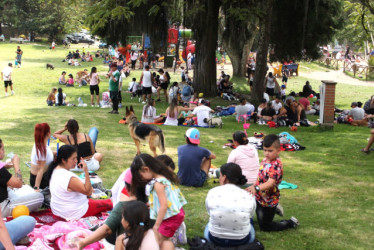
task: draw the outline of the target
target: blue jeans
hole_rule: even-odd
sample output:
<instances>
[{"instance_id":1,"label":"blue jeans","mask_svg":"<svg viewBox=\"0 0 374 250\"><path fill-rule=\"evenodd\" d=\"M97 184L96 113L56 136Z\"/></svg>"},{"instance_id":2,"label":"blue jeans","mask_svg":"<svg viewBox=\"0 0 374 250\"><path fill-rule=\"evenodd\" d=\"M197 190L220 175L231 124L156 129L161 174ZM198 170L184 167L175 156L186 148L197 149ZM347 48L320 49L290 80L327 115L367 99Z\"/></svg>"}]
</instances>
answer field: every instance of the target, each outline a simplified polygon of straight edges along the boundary
<instances>
[{"instance_id":1,"label":"blue jeans","mask_svg":"<svg viewBox=\"0 0 374 250\"><path fill-rule=\"evenodd\" d=\"M9 233L12 243L15 244L20 240L26 236L31 232L32 232L35 226L36 222L34 218L30 216L21 216L9 222L6 222L5 225ZM0 244L0 250L1 250L5 249L2 244L1 242Z\"/></svg>"},{"instance_id":2,"label":"blue jeans","mask_svg":"<svg viewBox=\"0 0 374 250\"><path fill-rule=\"evenodd\" d=\"M209 242L216 244L214 245L223 246L236 246L245 245L253 242L255 238L255 231L253 225L251 225L251 229L248 235L242 239L238 240L226 239L222 239L212 236L209 231L209 226L208 228L209 223L208 223L205 228L204 232L204 236L208 241Z\"/></svg>"}]
</instances>

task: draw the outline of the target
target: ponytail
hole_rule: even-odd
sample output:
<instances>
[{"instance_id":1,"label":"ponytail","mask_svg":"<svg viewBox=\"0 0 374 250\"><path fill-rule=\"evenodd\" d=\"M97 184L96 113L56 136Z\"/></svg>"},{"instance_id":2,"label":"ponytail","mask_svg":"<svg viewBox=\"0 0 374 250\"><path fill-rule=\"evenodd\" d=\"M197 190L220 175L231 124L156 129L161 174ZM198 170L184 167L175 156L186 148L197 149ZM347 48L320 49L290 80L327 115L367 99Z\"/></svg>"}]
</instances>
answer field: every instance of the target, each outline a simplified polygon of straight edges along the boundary
<instances>
[{"instance_id":1,"label":"ponytail","mask_svg":"<svg viewBox=\"0 0 374 250\"><path fill-rule=\"evenodd\" d=\"M249 141L248 140L246 134L242 131L236 131L233 135L233 140L237 142L238 142L239 145L247 145Z\"/></svg>"},{"instance_id":2,"label":"ponytail","mask_svg":"<svg viewBox=\"0 0 374 250\"><path fill-rule=\"evenodd\" d=\"M229 183L239 186L241 186L247 183L247 178L242 174L242 170L239 165L238 165L234 163L227 163L223 165L222 165L220 169L221 171L221 175L225 175Z\"/></svg>"}]
</instances>

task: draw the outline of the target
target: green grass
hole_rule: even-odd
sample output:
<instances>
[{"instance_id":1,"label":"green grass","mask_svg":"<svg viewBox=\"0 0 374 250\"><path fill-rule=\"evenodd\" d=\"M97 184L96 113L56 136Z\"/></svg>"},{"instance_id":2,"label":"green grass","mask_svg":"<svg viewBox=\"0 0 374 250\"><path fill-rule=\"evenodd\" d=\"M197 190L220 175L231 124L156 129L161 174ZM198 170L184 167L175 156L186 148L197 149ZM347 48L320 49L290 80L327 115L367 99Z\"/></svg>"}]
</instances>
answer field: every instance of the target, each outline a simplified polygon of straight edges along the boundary
<instances>
[{"instance_id":1,"label":"green grass","mask_svg":"<svg viewBox=\"0 0 374 250\"><path fill-rule=\"evenodd\" d=\"M295 230L269 233L259 232L255 218L256 237L269 249L371 249L373 245L371 235L374 230L373 220L374 216L374 198L372 191L374 181L373 154L367 156L358 151L367 143L370 129L337 124L333 131L321 132L317 127L301 128L293 134L307 150L296 152L282 152L281 157L284 164L284 180L299 185L297 190L281 190L281 201L287 218L293 215L299 219L300 227ZM104 179L104 186L111 187L120 173L130 165L136 151L126 126L118 123L124 113L124 109L120 109L121 115L109 115L108 109L72 107L47 107L45 101L51 88L58 85L58 78L62 70L74 74L79 70L97 65L99 72L103 72L108 68L102 65L100 60L84 64L80 67L68 67L66 63L61 62L67 51L60 48L53 54L46 46L32 45L21 45L24 51L22 69L13 69L15 96L4 98L4 93L0 91L0 103L2 119L0 126L0 138L4 140L6 153L13 152L19 154L22 162L29 161L33 140L34 127L36 123L47 122L51 127L52 132L62 128L69 118L77 118L82 132L88 132L90 127L95 126L100 130L96 149L105 155L102 166L98 173ZM185 207L188 236L202 235L208 218L205 208L205 198L208 190L218 185L211 180L206 186L200 189L181 187L188 203ZM206 147L217 155L217 159L212 162L216 167L226 162L230 149L222 147L235 131L242 129L242 125L237 123L233 117L223 117L224 125L222 129L201 129L201 146ZM339 108L348 108L352 101L366 101L373 93L373 87L352 86L338 83L336 103ZM177 162L176 147L184 143L185 127L172 127L162 126L166 141L166 153ZM63 88L70 102L77 103L77 98L82 97L85 103L89 103L89 87ZM0 64L1 70L9 61L14 61L16 44L1 43L0 48ZM299 77L291 77L287 90L301 91L303 85L307 79ZM290 129L284 128L272 129L252 124L248 132L279 133ZM135 99L131 101L128 94L123 93L124 104L133 105L138 116L142 107ZM249 92L245 79L234 79L235 87L244 92ZM167 106L165 102L159 102L156 106L158 113L164 112ZM106 90L109 84L103 77L100 86L100 91ZM25 180L29 177L28 168L22 163L22 169ZM231 103L212 98L213 104L227 105ZM45 63L54 63L55 71L45 69ZM312 88L317 90L320 82L311 79ZM140 71L135 71L129 76L139 79ZM317 65L312 68L307 64L310 70L325 70ZM142 152L150 153L148 146L141 146ZM174 81L179 79L179 74L171 74ZM263 154L261 150L259 154L262 160ZM57 146L52 142L52 149ZM282 219L276 215L277 220Z\"/></svg>"}]
</instances>

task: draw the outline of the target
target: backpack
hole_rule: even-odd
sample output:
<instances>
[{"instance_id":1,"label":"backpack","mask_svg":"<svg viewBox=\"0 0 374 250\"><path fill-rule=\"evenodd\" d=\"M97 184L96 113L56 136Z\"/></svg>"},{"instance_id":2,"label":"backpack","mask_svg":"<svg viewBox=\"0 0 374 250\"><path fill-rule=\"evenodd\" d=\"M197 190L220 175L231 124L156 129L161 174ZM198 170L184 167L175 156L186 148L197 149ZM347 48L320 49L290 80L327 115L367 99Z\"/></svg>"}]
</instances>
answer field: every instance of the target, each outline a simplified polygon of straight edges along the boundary
<instances>
[{"instance_id":1,"label":"backpack","mask_svg":"<svg viewBox=\"0 0 374 250\"><path fill-rule=\"evenodd\" d=\"M192 91L191 92L191 87L188 85L184 87L182 91L182 95L185 96L190 96Z\"/></svg>"},{"instance_id":2,"label":"backpack","mask_svg":"<svg viewBox=\"0 0 374 250\"><path fill-rule=\"evenodd\" d=\"M290 134L287 132L281 132L279 135L280 143L283 144L298 144L298 142L295 137L294 137Z\"/></svg>"}]
</instances>

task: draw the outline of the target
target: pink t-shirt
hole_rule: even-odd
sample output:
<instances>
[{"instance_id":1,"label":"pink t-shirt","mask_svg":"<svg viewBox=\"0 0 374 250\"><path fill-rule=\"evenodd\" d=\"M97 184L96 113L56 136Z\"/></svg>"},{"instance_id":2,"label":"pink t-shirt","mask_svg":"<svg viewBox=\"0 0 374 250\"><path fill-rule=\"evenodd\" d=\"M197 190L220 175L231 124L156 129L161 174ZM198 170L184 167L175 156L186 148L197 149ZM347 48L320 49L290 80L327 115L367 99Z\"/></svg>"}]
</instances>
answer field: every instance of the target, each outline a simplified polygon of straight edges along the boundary
<instances>
[{"instance_id":1,"label":"pink t-shirt","mask_svg":"<svg viewBox=\"0 0 374 250\"><path fill-rule=\"evenodd\" d=\"M241 145L239 146L231 152L228 158L227 163L235 163L241 167L243 175L247 178L247 183L251 184L255 183L258 175L259 167L259 162L258 153L256 149L253 145L249 144L245 145Z\"/></svg>"},{"instance_id":2,"label":"pink t-shirt","mask_svg":"<svg viewBox=\"0 0 374 250\"><path fill-rule=\"evenodd\" d=\"M68 83L70 85L74 85L74 79L73 78L69 78Z\"/></svg>"},{"instance_id":3,"label":"pink t-shirt","mask_svg":"<svg viewBox=\"0 0 374 250\"><path fill-rule=\"evenodd\" d=\"M92 74L90 78L90 84L91 86L98 85L97 73L92 73Z\"/></svg>"}]
</instances>

